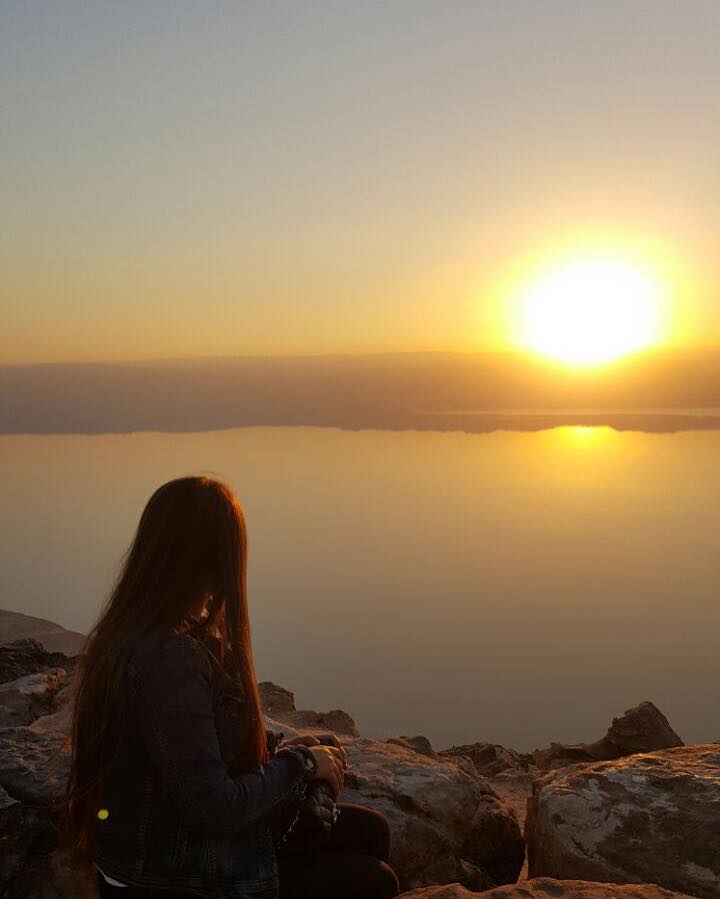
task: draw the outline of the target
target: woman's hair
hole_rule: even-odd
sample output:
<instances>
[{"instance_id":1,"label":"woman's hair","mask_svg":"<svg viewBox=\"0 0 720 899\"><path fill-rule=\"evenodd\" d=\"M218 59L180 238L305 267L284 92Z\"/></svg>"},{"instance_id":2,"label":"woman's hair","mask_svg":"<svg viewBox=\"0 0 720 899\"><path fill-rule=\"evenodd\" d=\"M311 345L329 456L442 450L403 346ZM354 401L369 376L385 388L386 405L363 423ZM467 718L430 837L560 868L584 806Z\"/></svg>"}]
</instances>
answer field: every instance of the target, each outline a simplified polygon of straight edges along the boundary
<instances>
[{"instance_id":1,"label":"woman's hair","mask_svg":"<svg viewBox=\"0 0 720 899\"><path fill-rule=\"evenodd\" d=\"M92 835L101 784L118 743L117 720L125 694L125 666L139 638L156 629L190 631L209 645L223 668L244 693L248 720L244 738L240 740L232 770L254 770L267 759L266 739L252 656L246 590L247 535L243 512L232 490L220 480L204 476L189 476L168 481L152 494L141 516L134 539L121 560L121 570L103 612L88 637L76 671L70 773L65 797L66 841L78 862L92 859ZM210 593L205 617L197 618L198 603Z\"/></svg>"}]
</instances>

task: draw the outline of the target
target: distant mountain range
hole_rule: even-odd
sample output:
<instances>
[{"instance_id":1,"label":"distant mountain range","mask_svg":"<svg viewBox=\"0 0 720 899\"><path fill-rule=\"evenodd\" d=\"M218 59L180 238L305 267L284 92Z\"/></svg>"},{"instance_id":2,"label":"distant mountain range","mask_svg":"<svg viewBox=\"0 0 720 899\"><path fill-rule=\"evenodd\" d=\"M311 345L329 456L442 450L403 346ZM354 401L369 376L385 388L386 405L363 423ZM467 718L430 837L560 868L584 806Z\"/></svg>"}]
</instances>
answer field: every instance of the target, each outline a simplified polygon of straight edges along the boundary
<instances>
[{"instance_id":1,"label":"distant mountain range","mask_svg":"<svg viewBox=\"0 0 720 899\"><path fill-rule=\"evenodd\" d=\"M659 431L720 427L720 348L646 352L600 369L571 369L517 353L399 353L368 355L228 357L108 363L56 363L0 366L0 433L114 433L146 430L197 431L252 425L304 425L361 428L485 431L498 429L531 430L562 424L608 424L615 427Z\"/></svg>"}]
</instances>

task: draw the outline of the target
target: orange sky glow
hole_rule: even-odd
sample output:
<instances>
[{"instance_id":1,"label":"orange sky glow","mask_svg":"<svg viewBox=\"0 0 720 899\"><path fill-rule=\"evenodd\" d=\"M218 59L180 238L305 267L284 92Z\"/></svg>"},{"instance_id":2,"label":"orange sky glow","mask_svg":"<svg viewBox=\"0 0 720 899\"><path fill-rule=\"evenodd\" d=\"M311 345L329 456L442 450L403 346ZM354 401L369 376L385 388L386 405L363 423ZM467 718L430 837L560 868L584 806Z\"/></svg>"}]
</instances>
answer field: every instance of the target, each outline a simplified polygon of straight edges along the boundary
<instances>
[{"instance_id":1,"label":"orange sky glow","mask_svg":"<svg viewBox=\"0 0 720 899\"><path fill-rule=\"evenodd\" d=\"M2 12L0 71L4 94L2 162L4 226L0 243L0 362L101 361L245 354L359 353L398 350L529 350L577 363L606 359L647 346L720 345L717 153L720 119L706 114L720 91L720 58L716 52L720 5L699 0L688 10L668 0L611 4L525 3L273 5L257 3L207 8L180 0L168 7L6 4ZM576 296L605 335L606 347L586 347L581 325L563 335ZM563 284L564 297L546 295L534 339L528 336L527 296L549 284ZM561 273L577 257L606 260L574 281ZM637 294L652 292L652 320L638 325ZM614 283L623 268L619 295L606 296Z\"/></svg>"}]
</instances>

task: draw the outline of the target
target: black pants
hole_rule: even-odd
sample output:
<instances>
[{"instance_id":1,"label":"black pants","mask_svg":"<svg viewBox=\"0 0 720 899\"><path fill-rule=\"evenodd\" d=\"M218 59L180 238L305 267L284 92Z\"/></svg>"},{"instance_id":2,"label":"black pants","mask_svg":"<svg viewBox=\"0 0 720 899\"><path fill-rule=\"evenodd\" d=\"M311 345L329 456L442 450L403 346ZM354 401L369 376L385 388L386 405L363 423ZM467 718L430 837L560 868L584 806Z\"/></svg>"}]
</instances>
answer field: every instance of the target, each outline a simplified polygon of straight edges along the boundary
<instances>
[{"instance_id":1,"label":"black pants","mask_svg":"<svg viewBox=\"0 0 720 899\"><path fill-rule=\"evenodd\" d=\"M387 822L381 813L359 805L338 803L340 813L331 833L330 841L325 851L309 862L295 859L291 856L278 852L280 876L280 899L391 899L399 894L398 879L389 864L390 833Z\"/></svg>"},{"instance_id":2,"label":"black pants","mask_svg":"<svg viewBox=\"0 0 720 899\"><path fill-rule=\"evenodd\" d=\"M278 852L280 899L391 899L399 894L398 882L395 874L388 864L390 837L387 821L381 813L358 805L338 803L339 814L327 850L308 863ZM98 872L97 879L101 899L188 899L189 893L185 892L110 886Z\"/></svg>"}]
</instances>

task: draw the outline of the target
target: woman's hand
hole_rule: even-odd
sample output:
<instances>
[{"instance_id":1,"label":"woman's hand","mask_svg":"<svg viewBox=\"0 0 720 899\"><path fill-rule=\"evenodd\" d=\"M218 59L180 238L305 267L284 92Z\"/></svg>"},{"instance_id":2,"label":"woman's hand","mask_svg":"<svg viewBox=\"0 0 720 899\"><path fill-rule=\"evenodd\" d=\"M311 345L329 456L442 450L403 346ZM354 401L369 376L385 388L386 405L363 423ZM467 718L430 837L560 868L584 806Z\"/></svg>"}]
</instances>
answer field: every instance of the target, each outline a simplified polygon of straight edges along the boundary
<instances>
[{"instance_id":1,"label":"woman's hand","mask_svg":"<svg viewBox=\"0 0 720 899\"><path fill-rule=\"evenodd\" d=\"M350 766L346 753L337 736L333 733L329 733L327 734L322 734L319 739L320 743L324 745L328 745L336 748L339 750L343 765L344 770L347 771Z\"/></svg>"},{"instance_id":2,"label":"woman's hand","mask_svg":"<svg viewBox=\"0 0 720 899\"><path fill-rule=\"evenodd\" d=\"M317 745L309 747L309 751L313 754L317 763L317 767L313 780L326 780L330 785L335 797L339 794L342 788L346 766L341 750L334 746Z\"/></svg>"},{"instance_id":3,"label":"woman's hand","mask_svg":"<svg viewBox=\"0 0 720 899\"><path fill-rule=\"evenodd\" d=\"M283 739L282 746L304 745L302 746L311 747L321 745L331 746L339 750L343 765L344 770L347 771L349 767L349 762L345 751L336 735L332 733L322 734L321 738L311 735L302 735L289 739Z\"/></svg>"}]
</instances>

